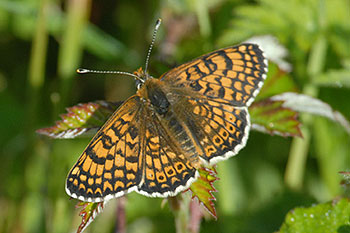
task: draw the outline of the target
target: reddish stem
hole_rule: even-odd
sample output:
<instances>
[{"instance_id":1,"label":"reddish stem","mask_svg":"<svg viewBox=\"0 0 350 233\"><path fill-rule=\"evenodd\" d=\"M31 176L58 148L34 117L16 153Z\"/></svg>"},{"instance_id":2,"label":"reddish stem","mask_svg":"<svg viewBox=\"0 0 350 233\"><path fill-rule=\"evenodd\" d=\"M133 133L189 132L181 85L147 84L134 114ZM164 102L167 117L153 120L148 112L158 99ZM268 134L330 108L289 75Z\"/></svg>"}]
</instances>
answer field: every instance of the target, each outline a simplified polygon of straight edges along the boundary
<instances>
[{"instance_id":1,"label":"reddish stem","mask_svg":"<svg viewBox=\"0 0 350 233\"><path fill-rule=\"evenodd\" d=\"M126 211L125 213L126 197L124 196L121 197L117 199L116 217L116 224L115 233L126 233Z\"/></svg>"},{"instance_id":2,"label":"reddish stem","mask_svg":"<svg viewBox=\"0 0 350 233\"><path fill-rule=\"evenodd\" d=\"M201 220L203 216L200 205L198 201L193 199L190 203L190 211L191 217L190 215L189 231L192 233L199 233Z\"/></svg>"}]
</instances>

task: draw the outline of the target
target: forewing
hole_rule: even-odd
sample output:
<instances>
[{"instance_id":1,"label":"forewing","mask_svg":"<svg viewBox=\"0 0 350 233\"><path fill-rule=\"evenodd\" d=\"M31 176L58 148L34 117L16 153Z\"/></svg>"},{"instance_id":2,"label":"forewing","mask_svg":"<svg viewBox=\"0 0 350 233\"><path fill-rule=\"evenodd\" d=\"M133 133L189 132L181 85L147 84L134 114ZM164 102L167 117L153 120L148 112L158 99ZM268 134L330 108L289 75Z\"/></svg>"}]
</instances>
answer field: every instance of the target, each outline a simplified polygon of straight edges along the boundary
<instances>
[{"instance_id":1,"label":"forewing","mask_svg":"<svg viewBox=\"0 0 350 233\"><path fill-rule=\"evenodd\" d=\"M243 44L218 50L200 57L171 70L163 75L160 79L166 82L177 88L181 88L188 87L199 94L222 103L228 103L237 106L249 106L259 91L263 84L263 80L265 79L267 70L267 61L264 57L262 50L255 44Z\"/></svg>"},{"instance_id":2,"label":"forewing","mask_svg":"<svg viewBox=\"0 0 350 233\"><path fill-rule=\"evenodd\" d=\"M83 201L92 202L96 202L105 201L114 197L120 196L131 191L136 190L136 185L140 183L142 176L140 155L141 151L140 144L140 134L139 129L141 104L139 96L134 96L130 98L121 106L116 111L94 137L71 170L68 175L66 183L66 192L72 197Z\"/></svg>"}]
</instances>

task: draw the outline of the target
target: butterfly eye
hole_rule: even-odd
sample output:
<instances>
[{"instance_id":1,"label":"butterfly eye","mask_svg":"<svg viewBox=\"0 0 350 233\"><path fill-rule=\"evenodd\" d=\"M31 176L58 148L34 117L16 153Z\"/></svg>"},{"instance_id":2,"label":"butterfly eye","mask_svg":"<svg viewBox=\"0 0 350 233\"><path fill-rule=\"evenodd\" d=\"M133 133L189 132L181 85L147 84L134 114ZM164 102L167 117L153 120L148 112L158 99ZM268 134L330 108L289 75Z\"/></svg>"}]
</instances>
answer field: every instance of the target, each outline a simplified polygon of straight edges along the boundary
<instances>
[{"instance_id":1,"label":"butterfly eye","mask_svg":"<svg viewBox=\"0 0 350 233\"><path fill-rule=\"evenodd\" d=\"M142 86L143 82L141 82L141 81L137 79L135 83L137 89L140 89Z\"/></svg>"}]
</instances>

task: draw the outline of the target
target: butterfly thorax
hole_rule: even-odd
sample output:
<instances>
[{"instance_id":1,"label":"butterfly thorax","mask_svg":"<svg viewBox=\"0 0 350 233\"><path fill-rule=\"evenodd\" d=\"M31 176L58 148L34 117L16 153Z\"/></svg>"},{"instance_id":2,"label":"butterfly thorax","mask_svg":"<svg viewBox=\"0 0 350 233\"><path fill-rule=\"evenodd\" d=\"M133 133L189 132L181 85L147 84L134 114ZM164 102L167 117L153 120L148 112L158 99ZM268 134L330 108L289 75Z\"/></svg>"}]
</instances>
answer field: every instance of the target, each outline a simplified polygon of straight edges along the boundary
<instances>
[{"instance_id":1,"label":"butterfly thorax","mask_svg":"<svg viewBox=\"0 0 350 233\"><path fill-rule=\"evenodd\" d=\"M166 96L166 95L162 87L162 81L152 78L148 78L142 86L137 93L142 99L150 104L158 114L163 115L167 113L170 105L170 103Z\"/></svg>"}]
</instances>

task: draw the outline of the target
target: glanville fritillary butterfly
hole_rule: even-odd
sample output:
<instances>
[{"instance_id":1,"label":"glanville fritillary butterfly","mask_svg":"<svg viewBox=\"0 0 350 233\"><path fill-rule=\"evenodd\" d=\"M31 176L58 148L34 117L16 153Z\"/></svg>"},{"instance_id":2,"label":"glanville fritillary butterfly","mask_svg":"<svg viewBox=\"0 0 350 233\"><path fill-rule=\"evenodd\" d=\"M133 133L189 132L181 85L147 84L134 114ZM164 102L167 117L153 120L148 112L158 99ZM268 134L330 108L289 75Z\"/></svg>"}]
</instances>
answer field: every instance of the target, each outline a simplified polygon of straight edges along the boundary
<instances>
[{"instance_id":1,"label":"glanville fritillary butterfly","mask_svg":"<svg viewBox=\"0 0 350 233\"><path fill-rule=\"evenodd\" d=\"M203 164L214 164L235 155L245 146L250 128L250 120L247 108L253 101L263 84L267 70L267 61L258 45L248 43L217 50L174 68L156 79L147 73L147 64L160 19L157 24L147 58L145 72L141 68L132 74L121 72L115 72L136 77L139 83L137 92L123 103L113 114L93 138L69 173L66 182L66 191L71 197L88 202L100 202L121 196L132 191L151 197L163 197L174 196L189 187L198 176L197 169ZM86 69L79 72L84 73Z\"/></svg>"}]
</instances>

